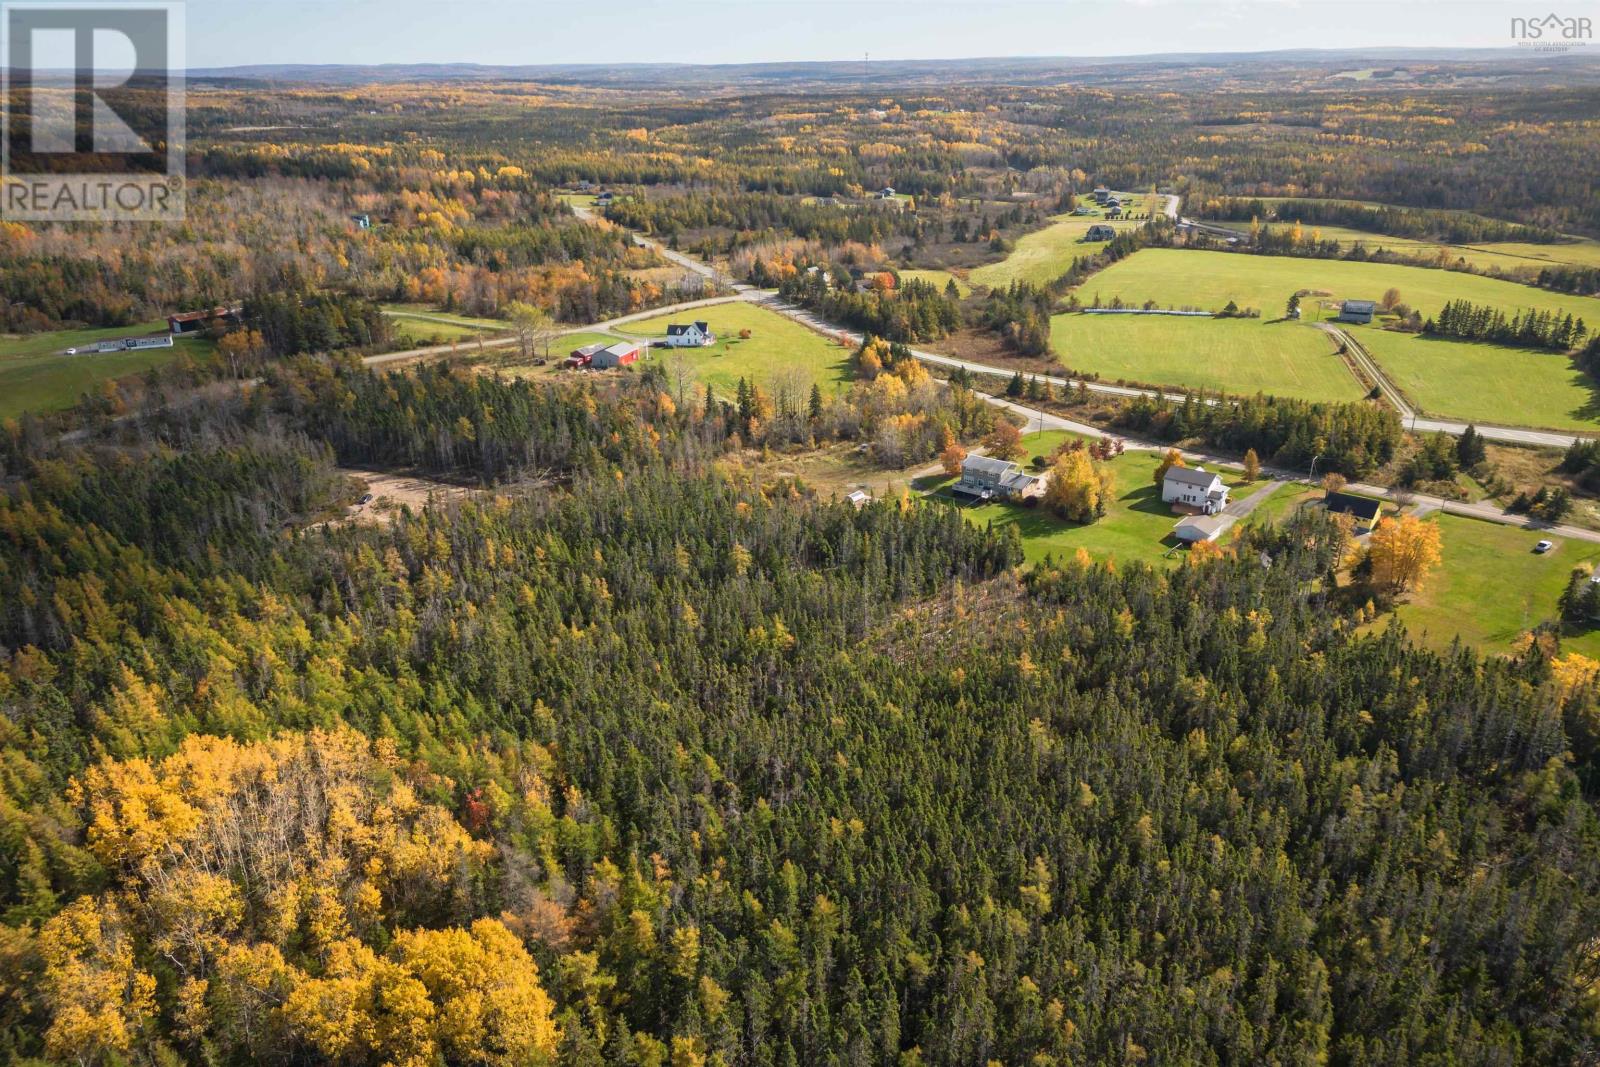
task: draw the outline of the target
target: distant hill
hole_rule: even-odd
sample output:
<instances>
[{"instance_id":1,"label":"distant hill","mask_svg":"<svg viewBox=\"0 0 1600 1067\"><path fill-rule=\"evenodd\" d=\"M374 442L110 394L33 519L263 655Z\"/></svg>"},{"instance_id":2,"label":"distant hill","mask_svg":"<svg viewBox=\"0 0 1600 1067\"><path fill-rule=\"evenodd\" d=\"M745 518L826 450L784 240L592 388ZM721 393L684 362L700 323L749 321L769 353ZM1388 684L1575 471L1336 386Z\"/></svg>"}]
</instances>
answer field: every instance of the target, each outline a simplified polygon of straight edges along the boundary
<instances>
[{"instance_id":1,"label":"distant hill","mask_svg":"<svg viewBox=\"0 0 1600 1067\"><path fill-rule=\"evenodd\" d=\"M1467 85L1600 85L1600 52L1553 55L1509 49L1461 49L1393 48L1352 50L1294 50L1247 53L1204 53L1109 57L1038 57L769 63L708 65L666 63L498 65L463 63L359 65L267 64L189 70L190 79L207 82L270 82L338 84L385 82L517 80L623 88L749 88L802 85L947 84L951 79L990 84L1043 84L1067 81L1106 85L1177 82L1214 87L1237 83L1297 83L1360 76L1368 89L1390 83L1398 87Z\"/></svg>"}]
</instances>

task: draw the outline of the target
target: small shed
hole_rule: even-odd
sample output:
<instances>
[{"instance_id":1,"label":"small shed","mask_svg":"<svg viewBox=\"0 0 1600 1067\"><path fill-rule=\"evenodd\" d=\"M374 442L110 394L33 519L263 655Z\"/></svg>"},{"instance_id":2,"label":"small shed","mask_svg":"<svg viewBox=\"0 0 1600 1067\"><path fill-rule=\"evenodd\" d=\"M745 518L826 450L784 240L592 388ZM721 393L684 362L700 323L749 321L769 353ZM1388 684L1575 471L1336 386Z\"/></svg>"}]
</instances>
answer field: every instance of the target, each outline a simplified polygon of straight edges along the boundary
<instances>
[{"instance_id":1,"label":"small shed","mask_svg":"<svg viewBox=\"0 0 1600 1067\"><path fill-rule=\"evenodd\" d=\"M602 348L593 354L589 365L596 369L611 369L630 365L638 361L641 346L635 342L621 341Z\"/></svg>"},{"instance_id":2,"label":"small shed","mask_svg":"<svg viewBox=\"0 0 1600 1067\"><path fill-rule=\"evenodd\" d=\"M1376 308L1376 302L1368 300L1346 300L1341 305L1338 321L1351 323L1364 324L1372 322Z\"/></svg>"},{"instance_id":3,"label":"small shed","mask_svg":"<svg viewBox=\"0 0 1600 1067\"><path fill-rule=\"evenodd\" d=\"M1179 541L1190 544L1202 541L1214 541L1229 529L1234 521L1233 516L1218 515L1197 515L1184 518L1175 525L1172 535Z\"/></svg>"},{"instance_id":4,"label":"small shed","mask_svg":"<svg viewBox=\"0 0 1600 1067\"><path fill-rule=\"evenodd\" d=\"M1361 533L1370 532L1380 517L1382 506L1380 501L1369 498L1341 492L1330 492L1325 494L1324 504L1329 514L1347 514L1352 516L1355 530Z\"/></svg>"}]
</instances>

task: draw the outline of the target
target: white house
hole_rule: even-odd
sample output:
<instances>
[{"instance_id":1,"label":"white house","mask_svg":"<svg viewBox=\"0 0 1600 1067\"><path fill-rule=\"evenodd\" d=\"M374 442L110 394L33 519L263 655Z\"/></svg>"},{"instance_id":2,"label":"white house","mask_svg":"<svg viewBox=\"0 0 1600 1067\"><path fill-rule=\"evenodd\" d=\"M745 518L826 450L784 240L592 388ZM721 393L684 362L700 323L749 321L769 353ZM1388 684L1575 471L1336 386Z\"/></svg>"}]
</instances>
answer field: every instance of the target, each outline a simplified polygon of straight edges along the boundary
<instances>
[{"instance_id":1,"label":"white house","mask_svg":"<svg viewBox=\"0 0 1600 1067\"><path fill-rule=\"evenodd\" d=\"M716 337L705 321L698 321L688 324L669 324L665 344L672 347L699 347L708 346L715 343Z\"/></svg>"},{"instance_id":2,"label":"white house","mask_svg":"<svg viewBox=\"0 0 1600 1067\"><path fill-rule=\"evenodd\" d=\"M1173 466L1165 474L1162 485L1162 502L1193 508L1206 515L1221 513L1227 506L1229 489L1218 475L1198 467L1193 468Z\"/></svg>"}]
</instances>

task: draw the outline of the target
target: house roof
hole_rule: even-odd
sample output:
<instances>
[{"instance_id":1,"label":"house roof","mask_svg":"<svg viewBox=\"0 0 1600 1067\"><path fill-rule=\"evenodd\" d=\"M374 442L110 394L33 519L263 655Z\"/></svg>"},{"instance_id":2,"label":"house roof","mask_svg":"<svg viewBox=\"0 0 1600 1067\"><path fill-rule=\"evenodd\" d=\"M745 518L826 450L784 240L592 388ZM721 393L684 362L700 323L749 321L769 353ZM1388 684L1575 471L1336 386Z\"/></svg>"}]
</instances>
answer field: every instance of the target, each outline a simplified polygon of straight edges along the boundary
<instances>
[{"instance_id":1,"label":"house roof","mask_svg":"<svg viewBox=\"0 0 1600 1067\"><path fill-rule=\"evenodd\" d=\"M1234 521L1233 516L1220 515L1193 516L1182 519L1174 527L1174 534L1179 540L1188 541L1211 540L1230 528Z\"/></svg>"},{"instance_id":2,"label":"house roof","mask_svg":"<svg viewBox=\"0 0 1600 1067\"><path fill-rule=\"evenodd\" d=\"M1206 471L1202 468L1191 468L1174 466L1169 468L1164 477L1164 481L1170 481L1202 488L1210 488L1219 477L1215 472Z\"/></svg>"},{"instance_id":3,"label":"house roof","mask_svg":"<svg viewBox=\"0 0 1600 1067\"><path fill-rule=\"evenodd\" d=\"M1325 495L1324 503L1330 514L1347 513L1368 522L1375 520L1381 511L1381 501L1339 492L1330 492Z\"/></svg>"},{"instance_id":4,"label":"house roof","mask_svg":"<svg viewBox=\"0 0 1600 1067\"><path fill-rule=\"evenodd\" d=\"M963 473L972 472L990 475L996 477L1002 477L1009 473L1020 470L1015 463L992 457L977 455L968 455L962 462Z\"/></svg>"},{"instance_id":5,"label":"house roof","mask_svg":"<svg viewBox=\"0 0 1600 1067\"><path fill-rule=\"evenodd\" d=\"M687 332L690 328L690 324L669 324L667 328L667 336L676 336ZM696 321L692 325L697 328L702 333L710 333L707 321Z\"/></svg>"},{"instance_id":6,"label":"house roof","mask_svg":"<svg viewBox=\"0 0 1600 1067\"><path fill-rule=\"evenodd\" d=\"M1344 300L1341 307L1345 311L1361 313L1370 313L1374 311L1376 307L1375 301L1367 300Z\"/></svg>"},{"instance_id":7,"label":"house roof","mask_svg":"<svg viewBox=\"0 0 1600 1067\"><path fill-rule=\"evenodd\" d=\"M243 306L219 307L213 309L175 313L168 316L168 321L184 322L201 321L213 318L237 315L241 313Z\"/></svg>"},{"instance_id":8,"label":"house roof","mask_svg":"<svg viewBox=\"0 0 1600 1067\"><path fill-rule=\"evenodd\" d=\"M604 348L604 351L611 355L620 357L638 353L639 345L634 342L618 342Z\"/></svg>"}]
</instances>

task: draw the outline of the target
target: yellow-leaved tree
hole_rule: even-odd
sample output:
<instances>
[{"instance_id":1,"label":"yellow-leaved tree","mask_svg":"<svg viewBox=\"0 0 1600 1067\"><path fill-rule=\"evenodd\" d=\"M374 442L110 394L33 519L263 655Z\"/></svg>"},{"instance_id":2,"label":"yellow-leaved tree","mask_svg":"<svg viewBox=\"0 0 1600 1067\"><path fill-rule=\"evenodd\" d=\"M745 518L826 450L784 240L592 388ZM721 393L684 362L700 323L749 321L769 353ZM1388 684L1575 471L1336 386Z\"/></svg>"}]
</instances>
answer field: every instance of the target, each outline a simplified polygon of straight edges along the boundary
<instances>
[{"instance_id":1,"label":"yellow-leaved tree","mask_svg":"<svg viewBox=\"0 0 1600 1067\"><path fill-rule=\"evenodd\" d=\"M45 1034L46 1049L53 1059L84 1064L119 1061L133 1051L156 1014L156 979L136 965L133 939L122 912L110 898L99 898L81 897L45 923L39 933L37 947L44 964L41 998L52 1020Z\"/></svg>"},{"instance_id":2,"label":"yellow-leaved tree","mask_svg":"<svg viewBox=\"0 0 1600 1067\"><path fill-rule=\"evenodd\" d=\"M1442 559L1440 530L1438 524L1408 515L1381 520L1370 536L1366 555L1371 567L1371 580L1375 586L1395 594L1418 588Z\"/></svg>"},{"instance_id":3,"label":"yellow-leaved tree","mask_svg":"<svg viewBox=\"0 0 1600 1067\"><path fill-rule=\"evenodd\" d=\"M1044 503L1063 518L1082 523L1091 522L1104 514L1114 489L1114 476L1109 469L1093 462L1082 448L1060 452L1050 471L1044 494Z\"/></svg>"},{"instance_id":4,"label":"yellow-leaved tree","mask_svg":"<svg viewBox=\"0 0 1600 1067\"><path fill-rule=\"evenodd\" d=\"M1162 484L1168 471L1175 467L1182 468L1188 466L1177 448L1169 448L1153 473L1153 482L1158 485Z\"/></svg>"}]
</instances>

